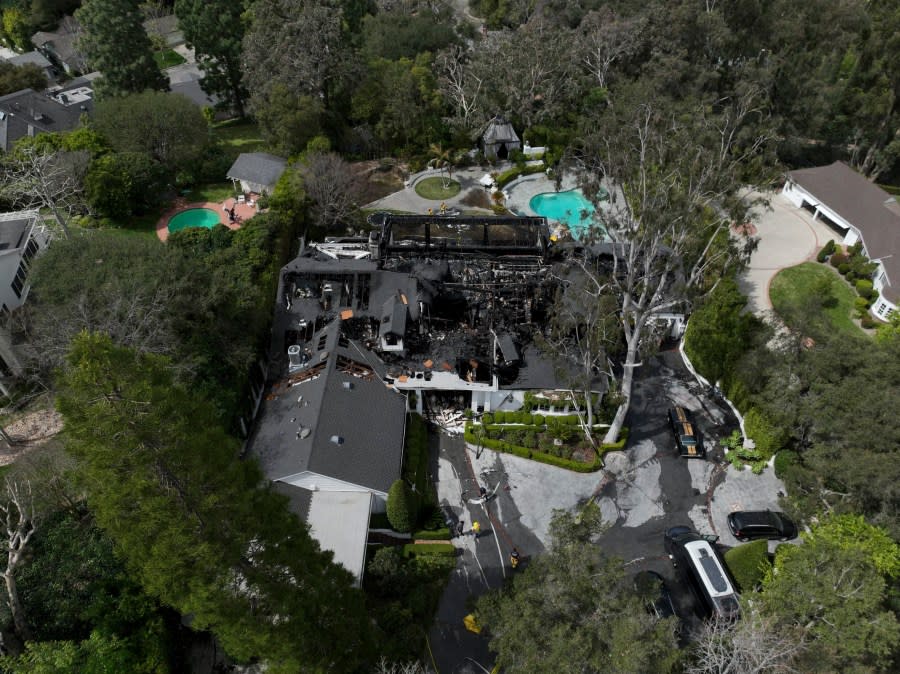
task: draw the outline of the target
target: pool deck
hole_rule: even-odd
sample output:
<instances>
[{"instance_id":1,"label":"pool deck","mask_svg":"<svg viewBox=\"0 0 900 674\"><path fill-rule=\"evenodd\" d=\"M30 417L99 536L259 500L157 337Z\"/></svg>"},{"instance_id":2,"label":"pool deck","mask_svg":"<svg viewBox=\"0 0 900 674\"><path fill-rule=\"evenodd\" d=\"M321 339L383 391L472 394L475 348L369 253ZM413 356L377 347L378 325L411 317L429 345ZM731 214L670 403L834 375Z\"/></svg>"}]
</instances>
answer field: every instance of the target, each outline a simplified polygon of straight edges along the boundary
<instances>
[{"instance_id":1,"label":"pool deck","mask_svg":"<svg viewBox=\"0 0 900 674\"><path fill-rule=\"evenodd\" d=\"M220 223L233 230L239 229L242 222L251 218L259 212L256 204L252 205L245 203L236 203L236 198L230 198L222 202L196 202L188 203L186 199L180 198L175 200L173 206L162 214L156 225L156 234L160 241L166 242L169 235L168 226L169 220L175 215L186 210L198 208L205 208L213 211L218 214ZM226 213L232 206L235 210L235 222L229 222Z\"/></svg>"},{"instance_id":2,"label":"pool deck","mask_svg":"<svg viewBox=\"0 0 900 674\"><path fill-rule=\"evenodd\" d=\"M503 189L508 196L506 203L507 208L515 214L531 216L541 215L531 209L530 202L533 197L539 194L556 192L554 181L542 173L538 173L521 177L513 181ZM568 191L577 188L577 181L574 175L565 174L562 181L560 192Z\"/></svg>"}]
</instances>

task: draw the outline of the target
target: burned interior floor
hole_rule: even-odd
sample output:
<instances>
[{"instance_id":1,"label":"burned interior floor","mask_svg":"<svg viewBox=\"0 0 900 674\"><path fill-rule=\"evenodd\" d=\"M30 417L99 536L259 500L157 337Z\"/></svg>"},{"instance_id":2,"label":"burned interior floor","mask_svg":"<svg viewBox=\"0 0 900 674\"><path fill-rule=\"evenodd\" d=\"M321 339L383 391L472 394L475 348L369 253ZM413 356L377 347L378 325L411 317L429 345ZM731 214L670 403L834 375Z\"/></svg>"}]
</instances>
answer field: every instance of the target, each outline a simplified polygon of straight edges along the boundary
<instances>
[{"instance_id":1,"label":"burned interior floor","mask_svg":"<svg viewBox=\"0 0 900 674\"><path fill-rule=\"evenodd\" d=\"M399 390L418 391L433 399L495 409L500 398L487 392L567 388L558 375L559 365L551 355L542 352L536 337L548 323L548 314L560 284L545 218L458 218L377 214L369 220L378 226L367 239L341 239L310 245L282 270L274 332L272 374L275 378L314 367L318 348L315 342L325 326L339 320L342 341L355 353L361 366L375 371L385 382ZM469 398L466 391L482 392Z\"/></svg>"}]
</instances>

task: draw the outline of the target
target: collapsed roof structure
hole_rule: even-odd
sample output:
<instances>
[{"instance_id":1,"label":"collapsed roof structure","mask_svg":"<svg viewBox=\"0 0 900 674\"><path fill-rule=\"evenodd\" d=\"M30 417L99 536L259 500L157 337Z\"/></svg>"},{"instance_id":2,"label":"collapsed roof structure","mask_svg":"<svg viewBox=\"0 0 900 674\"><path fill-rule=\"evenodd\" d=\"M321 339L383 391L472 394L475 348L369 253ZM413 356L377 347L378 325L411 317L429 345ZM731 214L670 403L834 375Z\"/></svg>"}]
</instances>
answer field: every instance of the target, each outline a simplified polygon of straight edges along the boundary
<instances>
[{"instance_id":1,"label":"collapsed roof structure","mask_svg":"<svg viewBox=\"0 0 900 674\"><path fill-rule=\"evenodd\" d=\"M309 522L317 491L371 493L371 511L384 512L389 485L400 476L406 409L426 413L448 406L484 411L520 408L527 391L549 393L571 387L557 361L543 352L534 336L543 330L561 278L553 272L548 224L544 218L418 216L377 213L369 218L373 228L367 238L340 238L309 246L281 270L269 371L273 379L247 447L250 454L258 457L267 476L279 485ZM335 550L336 558L362 560L359 551ZM597 379L595 392L605 392L606 379Z\"/></svg>"}]
</instances>

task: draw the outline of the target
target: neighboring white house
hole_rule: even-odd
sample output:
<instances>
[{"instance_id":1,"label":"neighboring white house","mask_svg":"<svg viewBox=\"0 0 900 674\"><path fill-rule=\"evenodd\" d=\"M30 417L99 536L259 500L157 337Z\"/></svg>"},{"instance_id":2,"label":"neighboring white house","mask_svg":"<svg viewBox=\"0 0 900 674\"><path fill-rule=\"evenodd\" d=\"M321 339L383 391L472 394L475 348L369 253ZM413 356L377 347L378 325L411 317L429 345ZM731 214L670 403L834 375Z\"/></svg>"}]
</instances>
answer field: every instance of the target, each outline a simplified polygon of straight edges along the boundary
<instances>
[{"instance_id":1,"label":"neighboring white house","mask_svg":"<svg viewBox=\"0 0 900 674\"><path fill-rule=\"evenodd\" d=\"M885 319L900 305L900 205L894 197L839 160L831 165L793 171L788 174L783 193L794 205L805 209L835 230L837 243L849 246L862 241L864 254L879 265L873 277L874 288L880 293L869 311L878 318Z\"/></svg>"},{"instance_id":2,"label":"neighboring white house","mask_svg":"<svg viewBox=\"0 0 900 674\"><path fill-rule=\"evenodd\" d=\"M5 327L12 312L25 303L30 287L28 278L31 262L36 255L48 245L50 239L48 230L44 226L37 210L28 210L10 213L0 213L0 392L8 396L12 378L22 373L22 367L13 347L10 337Z\"/></svg>"},{"instance_id":3,"label":"neighboring white house","mask_svg":"<svg viewBox=\"0 0 900 674\"><path fill-rule=\"evenodd\" d=\"M245 193L270 194L274 189L277 182L286 169L287 161L280 157L266 153L241 153L229 170L226 177L236 183L240 183L241 191Z\"/></svg>"}]
</instances>

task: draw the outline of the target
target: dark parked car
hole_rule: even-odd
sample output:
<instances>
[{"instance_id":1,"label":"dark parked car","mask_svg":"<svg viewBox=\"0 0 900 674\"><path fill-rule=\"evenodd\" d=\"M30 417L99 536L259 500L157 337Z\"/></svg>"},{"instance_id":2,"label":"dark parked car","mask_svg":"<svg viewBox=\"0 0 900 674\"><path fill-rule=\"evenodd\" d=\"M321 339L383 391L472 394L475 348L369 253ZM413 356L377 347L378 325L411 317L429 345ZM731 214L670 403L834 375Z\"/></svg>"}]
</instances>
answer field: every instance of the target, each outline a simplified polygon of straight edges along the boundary
<instances>
[{"instance_id":1,"label":"dark parked car","mask_svg":"<svg viewBox=\"0 0 900 674\"><path fill-rule=\"evenodd\" d=\"M704 536L686 526L677 526L667 529L664 535L664 544L673 564L688 583L699 600L703 614L729 620L737 619L740 614L740 606L734 584L717 550L714 546L716 536Z\"/></svg>"},{"instance_id":2,"label":"dark parked car","mask_svg":"<svg viewBox=\"0 0 900 674\"><path fill-rule=\"evenodd\" d=\"M745 541L755 539L774 539L787 540L796 538L798 532L795 524L782 512L767 511L736 511L728 515L727 520L728 526L731 532L738 540Z\"/></svg>"},{"instance_id":3,"label":"dark parked car","mask_svg":"<svg viewBox=\"0 0 900 674\"><path fill-rule=\"evenodd\" d=\"M669 591L662 576L656 572L647 570L637 573L634 579L634 587L641 598L645 600L648 608L656 617L662 619L676 615L673 602Z\"/></svg>"},{"instance_id":4,"label":"dark parked car","mask_svg":"<svg viewBox=\"0 0 900 674\"><path fill-rule=\"evenodd\" d=\"M668 419L674 435L677 449L680 455L689 458L705 458L705 451L700 432L695 425L693 417L690 412L682 407L673 407L668 412Z\"/></svg>"}]
</instances>

